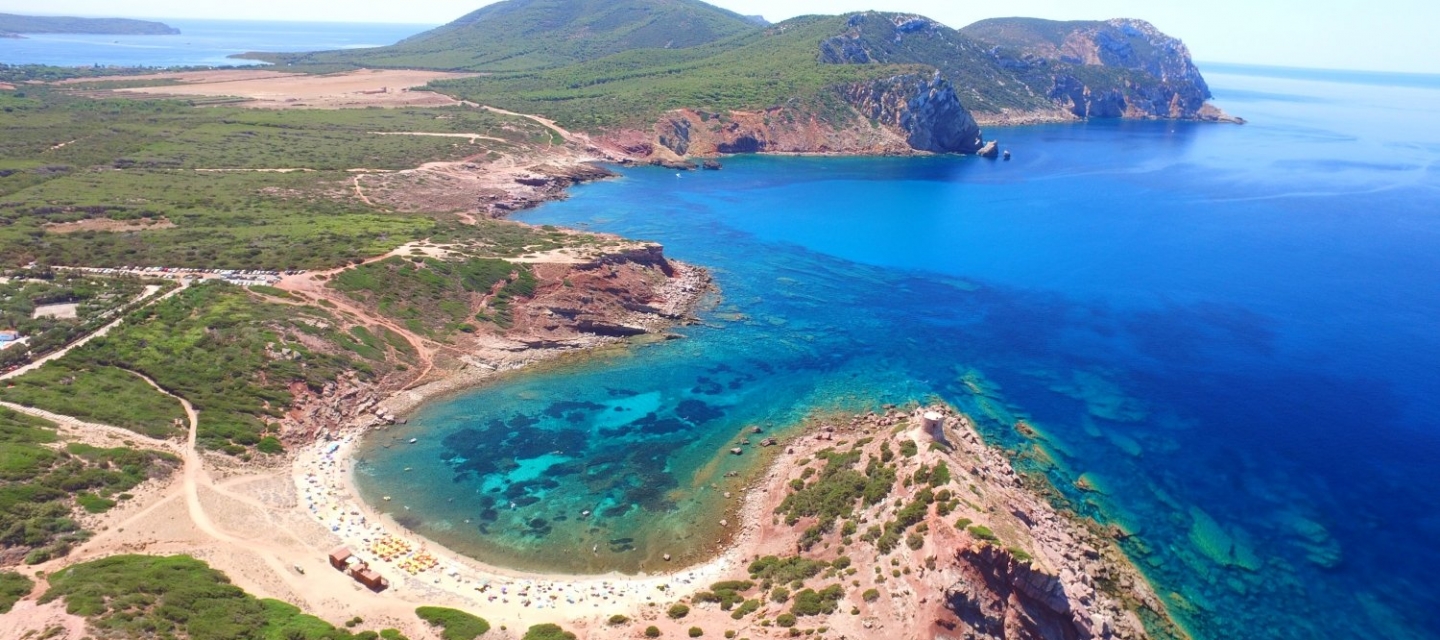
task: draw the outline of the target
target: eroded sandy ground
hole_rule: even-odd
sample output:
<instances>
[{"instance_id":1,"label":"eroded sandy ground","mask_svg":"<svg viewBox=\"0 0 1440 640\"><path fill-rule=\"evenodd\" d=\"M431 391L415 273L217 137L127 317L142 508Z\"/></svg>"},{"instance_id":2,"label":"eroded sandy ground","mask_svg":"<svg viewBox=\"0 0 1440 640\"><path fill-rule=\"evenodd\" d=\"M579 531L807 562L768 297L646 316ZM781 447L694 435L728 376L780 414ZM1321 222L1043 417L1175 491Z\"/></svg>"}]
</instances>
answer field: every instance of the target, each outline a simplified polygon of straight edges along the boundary
<instances>
[{"instance_id":1,"label":"eroded sandy ground","mask_svg":"<svg viewBox=\"0 0 1440 640\"><path fill-rule=\"evenodd\" d=\"M103 78L105 82L134 81L177 81L181 84L117 89L117 93L171 96L236 97L250 99L241 106L264 108L298 108L434 107L458 105L459 101L438 93L416 90L432 81L468 77L468 74L404 70L365 70L329 75L311 75L265 70L191 72Z\"/></svg>"}]
</instances>

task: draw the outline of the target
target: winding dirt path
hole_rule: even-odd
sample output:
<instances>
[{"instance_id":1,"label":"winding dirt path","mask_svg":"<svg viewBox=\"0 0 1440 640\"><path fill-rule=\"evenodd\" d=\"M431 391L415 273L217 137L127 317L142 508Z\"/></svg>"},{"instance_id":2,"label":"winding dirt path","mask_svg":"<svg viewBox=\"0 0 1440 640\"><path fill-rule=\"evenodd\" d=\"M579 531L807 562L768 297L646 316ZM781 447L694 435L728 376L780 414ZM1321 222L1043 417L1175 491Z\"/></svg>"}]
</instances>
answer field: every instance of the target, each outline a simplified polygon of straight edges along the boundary
<instances>
[{"instance_id":1,"label":"winding dirt path","mask_svg":"<svg viewBox=\"0 0 1440 640\"><path fill-rule=\"evenodd\" d=\"M498 114L528 119L559 133L567 142L576 140L588 142L588 137L574 134L559 125L554 121L540 116L510 111L487 105L481 105L471 102L465 102L465 104Z\"/></svg>"}]
</instances>

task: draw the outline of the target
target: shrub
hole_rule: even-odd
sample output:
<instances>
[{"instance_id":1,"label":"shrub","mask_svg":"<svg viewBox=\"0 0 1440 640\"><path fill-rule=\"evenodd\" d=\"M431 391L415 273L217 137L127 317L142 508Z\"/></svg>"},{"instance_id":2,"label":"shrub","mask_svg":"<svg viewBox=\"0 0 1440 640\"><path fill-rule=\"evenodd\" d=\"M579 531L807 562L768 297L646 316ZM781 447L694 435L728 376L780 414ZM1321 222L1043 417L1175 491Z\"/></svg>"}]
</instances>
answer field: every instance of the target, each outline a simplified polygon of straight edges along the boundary
<instances>
[{"instance_id":1,"label":"shrub","mask_svg":"<svg viewBox=\"0 0 1440 640\"><path fill-rule=\"evenodd\" d=\"M873 602L879 599L880 593L877 589L871 588L863 592L862 599L867 602Z\"/></svg>"},{"instance_id":2,"label":"shrub","mask_svg":"<svg viewBox=\"0 0 1440 640\"><path fill-rule=\"evenodd\" d=\"M909 548L913 550L919 550L924 546L925 540L921 534L916 532L911 532L906 539L906 543Z\"/></svg>"},{"instance_id":3,"label":"shrub","mask_svg":"<svg viewBox=\"0 0 1440 640\"><path fill-rule=\"evenodd\" d=\"M775 624L779 626L788 628L793 627L797 623L797 619L795 615L790 613L783 613L776 617Z\"/></svg>"},{"instance_id":4,"label":"shrub","mask_svg":"<svg viewBox=\"0 0 1440 640\"><path fill-rule=\"evenodd\" d=\"M742 605L731 613L731 618L738 620L742 619L746 615L752 613L760 608L761 602L755 599L750 599L745 601Z\"/></svg>"},{"instance_id":5,"label":"shrub","mask_svg":"<svg viewBox=\"0 0 1440 640\"><path fill-rule=\"evenodd\" d=\"M609 617L608 623L612 626L619 626L627 623L631 620L627 616L620 614L616 614Z\"/></svg>"},{"instance_id":6,"label":"shrub","mask_svg":"<svg viewBox=\"0 0 1440 640\"><path fill-rule=\"evenodd\" d=\"M425 606L417 608L415 612L418 617L433 626L442 627L441 637L445 640L473 640L489 631L490 625L486 620L463 611L448 608Z\"/></svg>"},{"instance_id":7,"label":"shrub","mask_svg":"<svg viewBox=\"0 0 1440 640\"><path fill-rule=\"evenodd\" d=\"M521 640L576 640L576 635L567 631L555 624L545 623L531 626Z\"/></svg>"},{"instance_id":8,"label":"shrub","mask_svg":"<svg viewBox=\"0 0 1440 640\"><path fill-rule=\"evenodd\" d=\"M833 613L836 609L837 603L843 595L843 587L837 583L817 592L812 589L807 589L795 594L791 613L800 616L809 616Z\"/></svg>"},{"instance_id":9,"label":"shrub","mask_svg":"<svg viewBox=\"0 0 1440 640\"><path fill-rule=\"evenodd\" d=\"M688 631L688 636L692 638L700 637L704 635L704 631L699 627L691 627Z\"/></svg>"},{"instance_id":10,"label":"shrub","mask_svg":"<svg viewBox=\"0 0 1440 640\"><path fill-rule=\"evenodd\" d=\"M672 619L683 619L690 611L690 607L682 603L676 603L667 610L667 615Z\"/></svg>"},{"instance_id":11,"label":"shrub","mask_svg":"<svg viewBox=\"0 0 1440 640\"><path fill-rule=\"evenodd\" d=\"M770 598L773 602L782 603L788 601L790 594L789 590L784 587L775 587L770 594Z\"/></svg>"},{"instance_id":12,"label":"shrub","mask_svg":"<svg viewBox=\"0 0 1440 640\"><path fill-rule=\"evenodd\" d=\"M904 440L899 445L899 450L900 454L906 457L914 457L918 452L918 445L912 440Z\"/></svg>"},{"instance_id":13,"label":"shrub","mask_svg":"<svg viewBox=\"0 0 1440 640\"><path fill-rule=\"evenodd\" d=\"M658 627L651 625L645 629L644 633L645 637L650 638L658 638L661 636L661 632Z\"/></svg>"},{"instance_id":14,"label":"shrub","mask_svg":"<svg viewBox=\"0 0 1440 640\"><path fill-rule=\"evenodd\" d=\"M0 572L0 615L9 612L15 602L29 594L33 586L33 582L26 576L12 572Z\"/></svg>"},{"instance_id":15,"label":"shrub","mask_svg":"<svg viewBox=\"0 0 1440 640\"><path fill-rule=\"evenodd\" d=\"M995 541L999 539L995 535L989 528L982 525L972 525L967 528L967 531L976 538L985 541Z\"/></svg>"},{"instance_id":16,"label":"shrub","mask_svg":"<svg viewBox=\"0 0 1440 640\"><path fill-rule=\"evenodd\" d=\"M284 447L278 438L274 436L268 436L261 438L256 445L256 449L262 453L269 454L280 454L284 452Z\"/></svg>"}]
</instances>

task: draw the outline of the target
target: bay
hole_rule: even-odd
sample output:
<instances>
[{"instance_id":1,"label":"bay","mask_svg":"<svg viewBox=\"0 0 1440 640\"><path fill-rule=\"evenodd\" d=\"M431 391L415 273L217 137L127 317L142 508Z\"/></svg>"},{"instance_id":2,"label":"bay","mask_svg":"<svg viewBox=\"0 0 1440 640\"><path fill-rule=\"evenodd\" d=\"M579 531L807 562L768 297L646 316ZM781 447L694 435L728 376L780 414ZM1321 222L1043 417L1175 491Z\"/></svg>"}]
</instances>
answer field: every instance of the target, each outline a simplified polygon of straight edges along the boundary
<instances>
[{"instance_id":1,"label":"bay","mask_svg":"<svg viewBox=\"0 0 1440 640\"><path fill-rule=\"evenodd\" d=\"M699 558L712 546L726 472L746 466L723 451L750 424L781 431L813 410L845 410L939 397L977 416L989 440L1011 449L1022 466L1045 473L1080 513L1136 532L1124 546L1198 638L1433 637L1440 626L1440 548L1440 340L1440 121L1434 88L1246 75L1229 68L1209 77L1222 107L1251 121L1245 127L1165 122L1096 122L993 130L1016 159L1008 163L966 158L731 158L721 172L680 174L652 168L626 169L622 179L578 188L574 198L519 216L529 223L575 226L663 242L669 256L713 268L722 294L683 339L522 374L423 408L400 437L423 436L416 446L384 448L372 438L358 467L362 493L395 497L382 505L425 536L492 563L544 571L650 570L661 551ZM1033 443L1013 429L1022 418L1041 434ZM1076 489L1081 474L1098 492Z\"/></svg>"}]
</instances>

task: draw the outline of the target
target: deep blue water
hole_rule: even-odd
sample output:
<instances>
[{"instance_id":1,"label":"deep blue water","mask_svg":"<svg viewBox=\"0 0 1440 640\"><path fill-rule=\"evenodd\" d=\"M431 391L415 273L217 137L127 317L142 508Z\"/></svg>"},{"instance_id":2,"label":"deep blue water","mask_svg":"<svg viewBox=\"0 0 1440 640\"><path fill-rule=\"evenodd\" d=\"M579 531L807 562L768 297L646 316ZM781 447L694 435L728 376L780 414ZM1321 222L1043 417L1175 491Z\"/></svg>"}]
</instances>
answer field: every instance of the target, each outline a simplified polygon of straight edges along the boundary
<instances>
[{"instance_id":1,"label":"deep blue water","mask_svg":"<svg viewBox=\"0 0 1440 640\"><path fill-rule=\"evenodd\" d=\"M670 256L713 268L723 295L684 340L637 346L623 354L520 376L426 407L397 438L421 435L417 446L369 447L359 480L367 495L393 494L392 508L419 531L493 562L553 569L649 568L658 549L700 545L734 460L722 453L745 425L784 426L814 408L847 408L940 396L977 416L991 441L1013 448L1024 465L1045 470L1082 512L1139 533L1125 547L1200 638L1440 637L1440 243L1440 90L1228 74L1209 76L1221 106L1250 120L1246 127L1156 122L1105 122L992 130L1015 155L1009 164L968 158L878 159L732 158L718 174L627 169L623 179L578 188L574 198L519 216L527 222L576 226L664 242ZM1013 430L1022 417L1043 433L1038 452ZM1102 493L1075 490L1080 473Z\"/></svg>"},{"instance_id":2,"label":"deep blue water","mask_svg":"<svg viewBox=\"0 0 1440 640\"><path fill-rule=\"evenodd\" d=\"M328 50L385 46L428 29L428 25L187 20L162 20L181 31L181 35L137 36L59 34L33 34L21 39L0 38L0 64L43 64L61 66L129 66L152 67L188 66L237 66L263 64L257 61L232 59L227 56L254 51L285 52Z\"/></svg>"}]
</instances>

